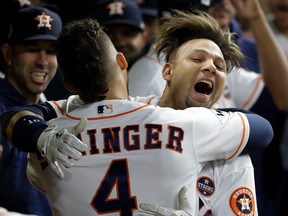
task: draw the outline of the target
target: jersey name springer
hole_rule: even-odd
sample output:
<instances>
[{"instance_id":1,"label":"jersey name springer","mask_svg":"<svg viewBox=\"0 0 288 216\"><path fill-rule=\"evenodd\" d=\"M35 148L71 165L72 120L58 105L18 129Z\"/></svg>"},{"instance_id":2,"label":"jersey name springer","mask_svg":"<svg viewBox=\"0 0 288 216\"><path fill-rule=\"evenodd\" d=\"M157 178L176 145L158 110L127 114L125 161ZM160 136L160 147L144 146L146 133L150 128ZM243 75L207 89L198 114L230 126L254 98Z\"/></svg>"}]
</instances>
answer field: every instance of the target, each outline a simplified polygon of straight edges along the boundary
<instances>
[{"instance_id":1,"label":"jersey name springer","mask_svg":"<svg viewBox=\"0 0 288 216\"><path fill-rule=\"evenodd\" d=\"M121 145L127 151L134 151L141 150L141 139L140 135L143 136L139 125L129 125L122 127L118 126L118 127L101 128L99 132L97 129L89 129L81 133L78 138L83 141L87 140L90 145L90 149L82 155L90 154L91 155L103 153L103 154L120 153L121 151ZM181 154L183 150L182 148L182 144L184 137L184 133L183 129L175 126L168 125L164 135L168 138L162 141L161 136L163 129L163 125L157 124L145 124L146 139L144 145L144 150L155 150L164 148L170 150L174 151ZM101 149L97 146L103 146L103 149L99 150ZM97 143L100 139L102 143ZM87 135L86 139L82 139Z\"/></svg>"}]
</instances>

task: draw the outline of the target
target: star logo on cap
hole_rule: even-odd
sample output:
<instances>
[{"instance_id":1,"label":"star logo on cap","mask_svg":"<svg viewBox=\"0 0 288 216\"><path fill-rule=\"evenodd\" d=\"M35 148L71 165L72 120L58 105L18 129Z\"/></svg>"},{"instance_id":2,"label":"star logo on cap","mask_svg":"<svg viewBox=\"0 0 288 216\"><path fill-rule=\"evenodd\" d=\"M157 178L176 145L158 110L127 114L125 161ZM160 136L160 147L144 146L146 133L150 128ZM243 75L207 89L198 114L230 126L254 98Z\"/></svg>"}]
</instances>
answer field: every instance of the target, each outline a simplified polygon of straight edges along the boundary
<instances>
[{"instance_id":1,"label":"star logo on cap","mask_svg":"<svg viewBox=\"0 0 288 216\"><path fill-rule=\"evenodd\" d=\"M50 23L50 22L54 21L52 20L54 19L49 16L45 14L47 13L43 12L41 13L43 14L36 16L38 17L33 18L38 21L39 21L39 24L37 25L38 29L44 27L48 28L48 29L52 30L52 27Z\"/></svg>"},{"instance_id":2,"label":"star logo on cap","mask_svg":"<svg viewBox=\"0 0 288 216\"><path fill-rule=\"evenodd\" d=\"M109 4L107 7L109 10L109 15L123 15L124 13L123 8L127 7L126 6L125 3L121 2L119 2L116 0L114 2Z\"/></svg>"}]
</instances>

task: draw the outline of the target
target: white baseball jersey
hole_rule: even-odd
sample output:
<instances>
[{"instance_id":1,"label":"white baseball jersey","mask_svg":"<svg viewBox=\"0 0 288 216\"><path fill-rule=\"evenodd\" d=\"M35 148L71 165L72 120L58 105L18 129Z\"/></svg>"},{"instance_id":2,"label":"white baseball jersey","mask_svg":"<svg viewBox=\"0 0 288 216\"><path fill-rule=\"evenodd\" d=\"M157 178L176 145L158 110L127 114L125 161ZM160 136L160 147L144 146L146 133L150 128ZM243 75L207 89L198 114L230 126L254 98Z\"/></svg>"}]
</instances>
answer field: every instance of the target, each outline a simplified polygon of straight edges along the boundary
<instances>
[{"instance_id":1,"label":"white baseball jersey","mask_svg":"<svg viewBox=\"0 0 288 216\"><path fill-rule=\"evenodd\" d=\"M163 62L159 62L156 57L154 51L153 46L151 46L149 52L134 63L131 67L128 72L128 84L129 94L132 96L141 96L158 95L158 96L162 95L166 82L163 78L162 75Z\"/></svg>"},{"instance_id":2,"label":"white baseball jersey","mask_svg":"<svg viewBox=\"0 0 288 216\"><path fill-rule=\"evenodd\" d=\"M243 215L241 216L249 215L257 216L258 212L256 194L255 188L254 169L249 155L243 155L232 160L219 160L207 162L198 175L198 177L196 185L199 198L199 216L207 216L211 215L215 216L230 215ZM135 100L145 102L150 104L157 105L160 99L159 97L154 96L150 96L146 98L142 97L136 97Z\"/></svg>"},{"instance_id":3,"label":"white baseball jersey","mask_svg":"<svg viewBox=\"0 0 288 216\"><path fill-rule=\"evenodd\" d=\"M50 122L61 127L76 125L84 115L89 120L85 131L81 133L81 138L84 143L90 143L89 148L81 159L71 168L67 169L63 167L64 179L60 181L52 171L34 154L29 155L28 173L33 184L46 191L53 211L55 215L117 215L128 216L138 208L138 204L143 202L156 203L178 209L177 196L180 188L185 185L189 187L188 196L193 197L197 196L195 187L198 173L206 161L221 159L232 159L238 156L245 146L249 137L250 130L247 118L243 113L220 112L204 108L190 108L183 110L177 110L123 100L106 100L94 104L82 106L63 116ZM192 199L192 206L198 207L198 200Z\"/></svg>"},{"instance_id":4,"label":"white baseball jersey","mask_svg":"<svg viewBox=\"0 0 288 216\"><path fill-rule=\"evenodd\" d=\"M234 107L241 108L247 110L251 109L251 108L255 103L258 99L264 87L264 83L261 74L253 72L247 71L242 68L237 68L228 74L225 88L217 104L218 108L230 108Z\"/></svg>"},{"instance_id":5,"label":"white baseball jersey","mask_svg":"<svg viewBox=\"0 0 288 216\"><path fill-rule=\"evenodd\" d=\"M254 174L254 169L249 155L243 155L229 161L225 160L220 160L208 162L203 168L198 176L197 183L197 191L200 198L199 211L199 216L207 216L211 215L216 216L228 215L253 216L258 216L257 202L256 198Z\"/></svg>"}]
</instances>

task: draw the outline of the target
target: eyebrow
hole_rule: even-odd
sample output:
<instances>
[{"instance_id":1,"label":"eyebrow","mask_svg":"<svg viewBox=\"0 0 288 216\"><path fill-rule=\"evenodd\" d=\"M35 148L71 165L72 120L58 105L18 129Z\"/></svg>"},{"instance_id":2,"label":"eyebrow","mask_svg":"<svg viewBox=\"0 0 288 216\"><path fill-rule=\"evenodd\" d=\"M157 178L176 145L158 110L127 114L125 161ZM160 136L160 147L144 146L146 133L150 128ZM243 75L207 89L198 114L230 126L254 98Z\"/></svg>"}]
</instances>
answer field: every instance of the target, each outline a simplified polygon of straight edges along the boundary
<instances>
[{"instance_id":1,"label":"eyebrow","mask_svg":"<svg viewBox=\"0 0 288 216\"><path fill-rule=\"evenodd\" d=\"M222 57L221 56L212 54L204 49L201 49L197 48L192 50L195 52L199 52L204 53L209 55L213 55L215 57L219 60L220 60L224 63L226 63L225 59Z\"/></svg>"}]
</instances>

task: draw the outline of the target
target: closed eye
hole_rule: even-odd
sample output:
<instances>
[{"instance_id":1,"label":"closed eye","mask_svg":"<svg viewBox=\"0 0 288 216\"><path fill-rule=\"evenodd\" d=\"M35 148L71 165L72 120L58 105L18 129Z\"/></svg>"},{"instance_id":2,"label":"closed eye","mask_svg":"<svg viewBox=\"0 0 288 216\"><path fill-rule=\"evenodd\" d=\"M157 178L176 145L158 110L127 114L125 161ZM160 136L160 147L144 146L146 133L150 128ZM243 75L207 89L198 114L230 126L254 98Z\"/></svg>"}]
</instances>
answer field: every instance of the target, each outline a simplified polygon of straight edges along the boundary
<instances>
[{"instance_id":1,"label":"closed eye","mask_svg":"<svg viewBox=\"0 0 288 216\"><path fill-rule=\"evenodd\" d=\"M197 62L201 62L204 61L200 58L192 58L193 61Z\"/></svg>"},{"instance_id":2,"label":"closed eye","mask_svg":"<svg viewBox=\"0 0 288 216\"><path fill-rule=\"evenodd\" d=\"M218 70L223 71L224 71L224 68L222 66L216 65L215 65Z\"/></svg>"}]
</instances>

